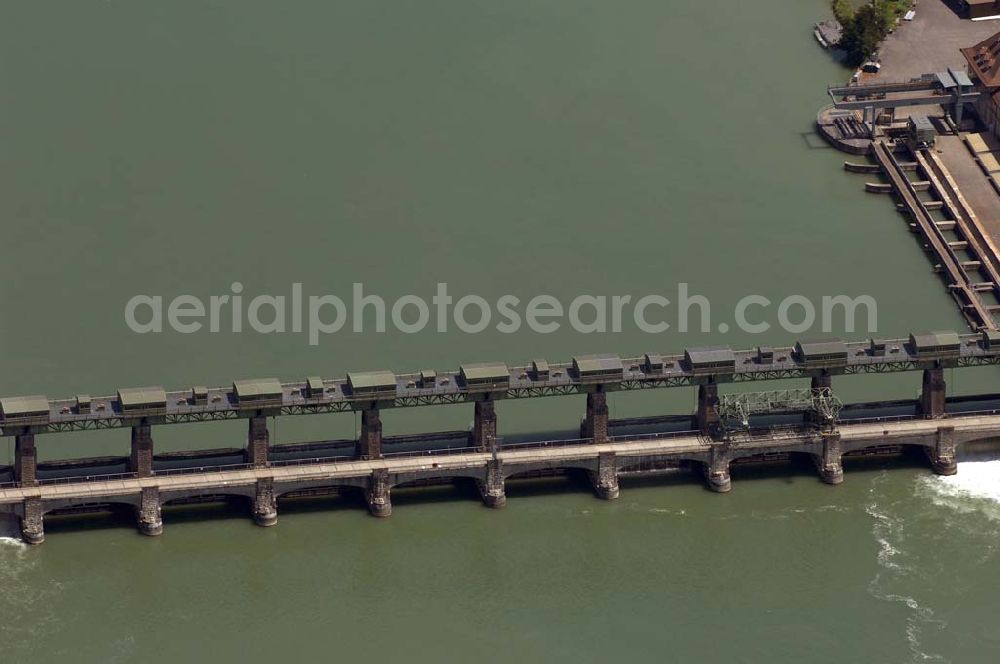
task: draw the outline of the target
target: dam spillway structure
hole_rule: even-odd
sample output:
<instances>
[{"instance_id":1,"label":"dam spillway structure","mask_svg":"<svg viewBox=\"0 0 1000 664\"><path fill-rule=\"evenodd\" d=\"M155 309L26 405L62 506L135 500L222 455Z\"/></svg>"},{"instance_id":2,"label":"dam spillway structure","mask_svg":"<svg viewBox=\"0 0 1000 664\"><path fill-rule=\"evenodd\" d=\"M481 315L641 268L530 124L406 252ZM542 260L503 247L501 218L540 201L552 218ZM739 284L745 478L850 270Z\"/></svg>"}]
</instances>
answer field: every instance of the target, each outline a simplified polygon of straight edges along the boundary
<instances>
[{"instance_id":1,"label":"dam spillway structure","mask_svg":"<svg viewBox=\"0 0 1000 664\"><path fill-rule=\"evenodd\" d=\"M0 512L16 519L26 542L44 541L44 515L118 504L134 508L141 532L154 536L163 532L162 505L213 496L237 496L248 501L255 522L265 527L278 523L278 499L336 487L360 491L374 516L390 516L393 486L457 480L474 482L488 507L505 505L507 480L557 470L585 473L600 498L618 497L618 478L677 468L698 469L713 492L731 491L730 465L794 453L812 458L822 481L833 485L843 481L842 457L909 445L923 449L935 473L956 473L956 450L965 443L1000 436L1000 393L948 398L944 370L1000 364L1000 339L993 330L970 334L947 332L916 333L900 339L800 341L789 347L736 350L723 345L621 358L613 354L581 355L566 363L537 359L521 367L492 362L462 364L458 370L397 373L387 370L348 373L344 378L309 377L296 383L271 378L235 380L230 386L169 391L157 386L119 389L114 396L50 399L42 394L0 398L0 433L14 441L13 465L0 471ZM579 438L506 443L498 433L497 403L504 400L584 396ZM155 430L161 426L244 419L247 433L237 461L217 462L190 451L181 459L155 454ZM112 472L96 472L93 458L61 462L57 471L38 461L36 438L72 431L129 429L129 455L101 462L115 465ZM273 445L268 418L339 412L361 413L361 431L355 440ZM472 403L474 422L470 430L394 436L384 434L381 418L384 409ZM919 399L842 405L833 390L835 376L913 371L922 373ZM611 420L606 399L609 392L680 387L695 388L698 401L694 413ZM719 394L720 385L807 378L810 386L788 390ZM643 425L647 432L625 431Z\"/></svg>"}]
</instances>

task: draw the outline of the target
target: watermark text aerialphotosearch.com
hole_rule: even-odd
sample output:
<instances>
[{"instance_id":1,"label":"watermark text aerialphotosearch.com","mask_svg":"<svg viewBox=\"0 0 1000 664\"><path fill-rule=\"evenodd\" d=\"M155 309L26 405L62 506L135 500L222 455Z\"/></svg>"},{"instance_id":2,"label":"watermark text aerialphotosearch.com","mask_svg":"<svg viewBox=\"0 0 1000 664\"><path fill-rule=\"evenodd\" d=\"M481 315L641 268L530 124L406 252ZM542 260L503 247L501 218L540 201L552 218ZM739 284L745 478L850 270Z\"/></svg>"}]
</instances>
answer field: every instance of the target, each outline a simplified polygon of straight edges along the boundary
<instances>
[{"instance_id":1,"label":"watermark text aerialphotosearch.com","mask_svg":"<svg viewBox=\"0 0 1000 664\"><path fill-rule=\"evenodd\" d=\"M566 326L578 333L620 332L630 325L645 333L656 334L672 330L680 332L729 332L731 323L744 333L759 334L771 330L772 311L780 329L791 334L813 332L849 334L859 330L877 332L877 302L869 295L829 295L813 298L793 294L776 301L762 295L748 294L739 299L724 321L713 322L713 309L707 296L691 293L687 283L679 283L672 294L614 295L582 294L566 300L544 293L527 298L504 294L492 300L471 293L457 298L450 294L447 283L439 283L430 298L410 293L390 300L366 291L362 283L354 283L348 298L333 294L304 295L301 283L292 283L288 295L245 294L241 282L233 282L228 293L203 297L186 294L171 296L139 294L129 299L124 308L125 323L134 332L144 334L171 331L184 334L252 331L259 334L306 333L309 345L318 345L322 337L340 332L383 333L389 329L408 334L457 331L476 335L492 328L501 333L517 333L525 328L540 334L551 334Z\"/></svg>"}]
</instances>

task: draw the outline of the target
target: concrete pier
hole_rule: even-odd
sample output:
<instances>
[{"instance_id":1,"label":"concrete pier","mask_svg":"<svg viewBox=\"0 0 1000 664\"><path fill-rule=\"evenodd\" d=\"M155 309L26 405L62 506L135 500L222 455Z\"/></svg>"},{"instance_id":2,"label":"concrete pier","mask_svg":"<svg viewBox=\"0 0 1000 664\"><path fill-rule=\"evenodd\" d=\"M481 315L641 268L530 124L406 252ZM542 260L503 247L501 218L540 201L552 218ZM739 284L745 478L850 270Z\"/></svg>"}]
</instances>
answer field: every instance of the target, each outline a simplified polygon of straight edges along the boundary
<instances>
[{"instance_id":1,"label":"concrete pier","mask_svg":"<svg viewBox=\"0 0 1000 664\"><path fill-rule=\"evenodd\" d=\"M22 505L23 513L21 519L21 523L22 539L28 544L35 545L43 543L45 539L43 521L44 509L42 499L35 497L25 498Z\"/></svg>"},{"instance_id":2,"label":"concrete pier","mask_svg":"<svg viewBox=\"0 0 1000 664\"><path fill-rule=\"evenodd\" d=\"M719 399L718 396L718 385L714 381L698 385L698 397L696 417L697 429L703 434L707 435L712 433L717 430L720 422L718 410Z\"/></svg>"},{"instance_id":3,"label":"concrete pier","mask_svg":"<svg viewBox=\"0 0 1000 664\"><path fill-rule=\"evenodd\" d=\"M143 423L132 426L131 433L131 443L129 469L139 477L148 477L153 475L153 442L151 434L151 425Z\"/></svg>"},{"instance_id":4,"label":"concrete pier","mask_svg":"<svg viewBox=\"0 0 1000 664\"><path fill-rule=\"evenodd\" d=\"M492 450L496 442L497 430L497 419L494 401L488 397L484 400L476 401L474 405L474 425L472 439L472 446L484 451Z\"/></svg>"},{"instance_id":5,"label":"concrete pier","mask_svg":"<svg viewBox=\"0 0 1000 664\"><path fill-rule=\"evenodd\" d=\"M499 459L492 459L487 463L485 480L478 480L477 484L484 502L488 507L495 508L501 508L506 505L505 484L503 469L503 462Z\"/></svg>"},{"instance_id":6,"label":"concrete pier","mask_svg":"<svg viewBox=\"0 0 1000 664\"><path fill-rule=\"evenodd\" d=\"M379 469L374 471L369 479L369 485L365 492L365 495L369 510L372 515L378 517L387 517L391 515L392 509L390 495L390 486L388 472L386 469Z\"/></svg>"},{"instance_id":7,"label":"concrete pier","mask_svg":"<svg viewBox=\"0 0 1000 664\"><path fill-rule=\"evenodd\" d=\"M731 482L729 465L731 460L729 445L721 443L711 444L709 460L706 466L706 478L710 489L716 492L725 493L731 491Z\"/></svg>"},{"instance_id":8,"label":"concrete pier","mask_svg":"<svg viewBox=\"0 0 1000 664\"><path fill-rule=\"evenodd\" d=\"M842 484L844 477L842 463L842 452L841 437L839 433L823 434L822 447L822 454L814 457L816 461L818 471L823 482L828 484L835 485Z\"/></svg>"},{"instance_id":9,"label":"concrete pier","mask_svg":"<svg viewBox=\"0 0 1000 664\"><path fill-rule=\"evenodd\" d=\"M16 435L15 442L14 480L21 486L33 486L37 484L37 452L35 446L35 435L30 433Z\"/></svg>"},{"instance_id":10,"label":"concrete pier","mask_svg":"<svg viewBox=\"0 0 1000 664\"><path fill-rule=\"evenodd\" d=\"M358 456L363 459L378 459L382 457L382 426L379 409L375 407L369 407L361 411L362 418L361 431L358 443Z\"/></svg>"},{"instance_id":11,"label":"concrete pier","mask_svg":"<svg viewBox=\"0 0 1000 664\"><path fill-rule=\"evenodd\" d=\"M954 427L940 427L937 431L935 445L924 448L935 473L941 475L957 475L956 447Z\"/></svg>"},{"instance_id":12,"label":"concrete pier","mask_svg":"<svg viewBox=\"0 0 1000 664\"><path fill-rule=\"evenodd\" d=\"M811 376L811 388L813 390L826 388L828 389L832 388L832 375L827 371L823 371L822 373Z\"/></svg>"},{"instance_id":13,"label":"concrete pier","mask_svg":"<svg viewBox=\"0 0 1000 664\"><path fill-rule=\"evenodd\" d=\"M266 417L259 413L249 418L248 429L248 436L246 452L247 462L255 467L266 467L269 462L269 434Z\"/></svg>"},{"instance_id":14,"label":"concrete pier","mask_svg":"<svg viewBox=\"0 0 1000 664\"><path fill-rule=\"evenodd\" d=\"M146 487L141 490L140 497L140 503L136 510L139 530L142 534L150 536L157 536L162 534L163 530L159 492L158 487Z\"/></svg>"},{"instance_id":15,"label":"concrete pier","mask_svg":"<svg viewBox=\"0 0 1000 664\"><path fill-rule=\"evenodd\" d=\"M615 453L611 452L607 452L599 454L598 461L598 471L591 473L591 480L596 494L599 498L609 500L619 498L619 487L617 469L617 457Z\"/></svg>"},{"instance_id":16,"label":"concrete pier","mask_svg":"<svg viewBox=\"0 0 1000 664\"><path fill-rule=\"evenodd\" d=\"M945 416L946 392L946 384L943 367L927 368L923 370L922 389L920 403L921 412L925 418L934 419Z\"/></svg>"},{"instance_id":17,"label":"concrete pier","mask_svg":"<svg viewBox=\"0 0 1000 664\"><path fill-rule=\"evenodd\" d=\"M599 385L595 390L587 393L586 398L586 414L581 430L581 437L591 439L596 443L605 442L608 437L608 425L609 413L607 403L607 395Z\"/></svg>"},{"instance_id":18,"label":"concrete pier","mask_svg":"<svg viewBox=\"0 0 1000 664\"><path fill-rule=\"evenodd\" d=\"M252 500L252 506L253 518L256 524L263 527L269 527L277 524L277 512L276 499L273 484L273 480L269 478L257 480L255 490L255 494Z\"/></svg>"}]
</instances>

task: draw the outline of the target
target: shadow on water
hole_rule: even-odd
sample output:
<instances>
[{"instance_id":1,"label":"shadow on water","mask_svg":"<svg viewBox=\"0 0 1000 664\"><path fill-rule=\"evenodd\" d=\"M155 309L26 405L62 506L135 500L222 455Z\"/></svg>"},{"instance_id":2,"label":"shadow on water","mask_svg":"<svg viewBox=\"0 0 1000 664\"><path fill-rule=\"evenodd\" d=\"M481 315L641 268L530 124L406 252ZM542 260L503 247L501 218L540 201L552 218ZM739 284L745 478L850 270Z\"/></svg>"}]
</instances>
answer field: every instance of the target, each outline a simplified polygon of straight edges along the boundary
<instances>
[{"instance_id":1,"label":"shadow on water","mask_svg":"<svg viewBox=\"0 0 1000 664\"><path fill-rule=\"evenodd\" d=\"M321 512L356 511L367 511L367 506L363 491L357 488L341 488L324 493L307 495L284 496L277 499L277 508L279 515L302 514Z\"/></svg>"},{"instance_id":2,"label":"shadow on water","mask_svg":"<svg viewBox=\"0 0 1000 664\"><path fill-rule=\"evenodd\" d=\"M508 478L505 483L505 491L508 498L536 497L556 494L573 493L592 493L593 489L587 473L581 470L570 469L554 471L550 474L540 475L524 475Z\"/></svg>"},{"instance_id":3,"label":"shadow on water","mask_svg":"<svg viewBox=\"0 0 1000 664\"><path fill-rule=\"evenodd\" d=\"M162 521L172 525L213 520L236 519L245 520L250 518L250 504L248 499L236 496L225 496L216 498L206 499L205 502L172 504L164 505L161 510Z\"/></svg>"},{"instance_id":4,"label":"shadow on water","mask_svg":"<svg viewBox=\"0 0 1000 664\"><path fill-rule=\"evenodd\" d=\"M120 529L137 530L136 516L133 508L128 505L113 504L108 506L100 511L81 513L53 514L46 514L44 521L44 527L46 536L63 533L85 532L101 530Z\"/></svg>"},{"instance_id":5,"label":"shadow on water","mask_svg":"<svg viewBox=\"0 0 1000 664\"><path fill-rule=\"evenodd\" d=\"M623 491L627 489L646 488L663 488L679 486L705 485L704 476L699 469L693 468L689 469L678 469L669 473L653 475L619 477L619 488Z\"/></svg>"},{"instance_id":6,"label":"shadow on water","mask_svg":"<svg viewBox=\"0 0 1000 664\"><path fill-rule=\"evenodd\" d=\"M474 480L467 478L457 478L452 482L429 485L414 485L395 487L392 491L392 501L394 507L412 505L467 501L481 501L480 493Z\"/></svg>"}]
</instances>

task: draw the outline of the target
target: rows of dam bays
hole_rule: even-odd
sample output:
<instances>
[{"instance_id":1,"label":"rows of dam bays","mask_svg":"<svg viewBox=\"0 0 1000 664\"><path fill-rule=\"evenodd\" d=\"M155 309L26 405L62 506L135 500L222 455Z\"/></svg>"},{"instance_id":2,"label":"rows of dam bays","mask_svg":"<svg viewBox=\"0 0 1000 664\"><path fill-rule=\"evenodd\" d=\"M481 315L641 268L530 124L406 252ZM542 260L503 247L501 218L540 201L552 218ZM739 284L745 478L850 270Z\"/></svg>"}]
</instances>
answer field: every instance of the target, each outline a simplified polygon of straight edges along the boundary
<instances>
[{"instance_id":1,"label":"rows of dam bays","mask_svg":"<svg viewBox=\"0 0 1000 664\"><path fill-rule=\"evenodd\" d=\"M825 3L769 0L749 6L577 3L437 2L416 5L340 2L282 7L259 1L171 7L59 1L57 22L50 7L18 6L0 28L7 123L0 161L6 251L0 265L5 315L0 318L0 394L112 394L118 387L224 385L239 377L342 376L347 370L449 368L468 361L564 360L587 351L632 355L714 343L788 345L799 334L737 332L730 312L743 295L871 295L878 301L878 335L963 327L961 316L888 198L868 196L811 128L826 85L848 76L818 49L809 30ZM618 501L599 501L574 478L507 484L507 508L489 511L466 486L396 490L390 520L369 518L354 497L280 505L280 525L257 529L241 504L164 511L165 535L154 540L137 535L130 515L46 522L47 545L0 544L0 637L4 661L169 661L211 653L218 661L370 656L426 661L637 658L683 661L993 661L999 644L992 624L999 524L995 462L971 454L953 478L939 478L906 459L849 468L840 487L822 485L811 468L783 467L734 472L732 494L716 496L691 476L622 482ZM729 323L731 332L555 334L337 333L313 348L297 334L134 334L123 324L123 304L134 294L225 293L236 280L250 293L285 293L294 281L314 292L347 295L356 280L388 300L410 292L432 296L436 282L494 301L499 295L673 294L679 281L711 300L714 321ZM503 402L496 407L501 437L575 435L584 409L582 396ZM157 451L241 445L247 426L242 421L156 428ZM128 431L38 436L41 459L128 453ZM334 414L278 419L271 443L353 437L361 425L355 415ZM383 412L385 434L467 428L473 413L468 405ZM834 378L834 390L846 401L915 397L920 373ZM691 387L610 395L612 418L692 411ZM995 391L995 368L946 371L952 395Z\"/></svg>"}]
</instances>

